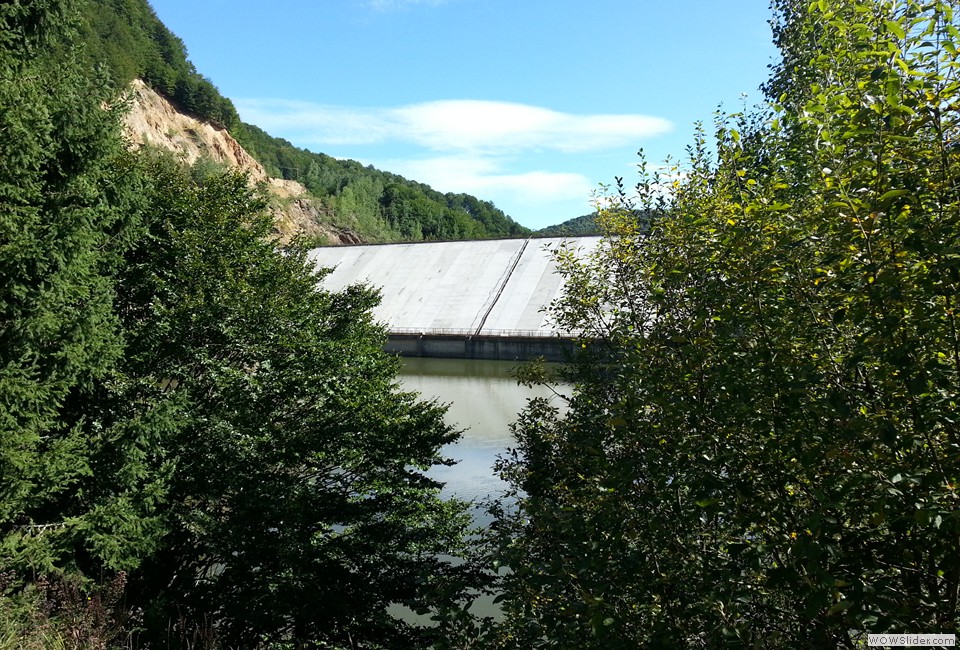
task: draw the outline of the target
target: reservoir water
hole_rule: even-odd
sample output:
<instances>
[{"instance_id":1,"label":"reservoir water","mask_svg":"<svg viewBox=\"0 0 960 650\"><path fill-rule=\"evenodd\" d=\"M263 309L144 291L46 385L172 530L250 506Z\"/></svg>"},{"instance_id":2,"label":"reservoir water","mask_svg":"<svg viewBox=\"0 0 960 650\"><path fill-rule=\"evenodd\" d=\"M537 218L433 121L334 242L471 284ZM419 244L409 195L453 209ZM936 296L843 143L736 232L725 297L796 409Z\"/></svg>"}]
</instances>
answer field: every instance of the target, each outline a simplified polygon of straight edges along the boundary
<instances>
[{"instance_id":1,"label":"reservoir water","mask_svg":"<svg viewBox=\"0 0 960 650\"><path fill-rule=\"evenodd\" d=\"M513 375L517 362L455 359L405 358L399 377L403 389L420 392L424 399L434 399L449 406L445 419L448 424L464 432L462 438L443 450L444 455L459 462L453 466L431 468L429 475L446 484L442 494L474 502L473 514L476 525L486 526L490 521L483 503L501 495L506 486L495 474L493 468L498 456L516 443L509 428L532 397L546 397L559 405L560 400L549 389L542 387L529 388L519 385ZM474 601L471 610L475 615L499 618L501 609L493 603L493 596L485 595ZM391 614L412 623L431 625L429 617L418 615L401 605L390 605Z\"/></svg>"},{"instance_id":2,"label":"reservoir water","mask_svg":"<svg viewBox=\"0 0 960 650\"><path fill-rule=\"evenodd\" d=\"M464 431L462 439L445 449L445 455L459 462L454 466L433 468L429 474L445 484L444 495L482 503L486 499L500 495L505 486L494 473L493 466L499 455L515 443L509 428L532 397L545 397L560 402L546 387L527 388L518 384L511 371L518 366L516 362L454 359L406 358L399 376L404 389L420 392L424 398L450 404L446 419L448 424ZM477 507L477 516L482 519L482 508Z\"/></svg>"}]
</instances>

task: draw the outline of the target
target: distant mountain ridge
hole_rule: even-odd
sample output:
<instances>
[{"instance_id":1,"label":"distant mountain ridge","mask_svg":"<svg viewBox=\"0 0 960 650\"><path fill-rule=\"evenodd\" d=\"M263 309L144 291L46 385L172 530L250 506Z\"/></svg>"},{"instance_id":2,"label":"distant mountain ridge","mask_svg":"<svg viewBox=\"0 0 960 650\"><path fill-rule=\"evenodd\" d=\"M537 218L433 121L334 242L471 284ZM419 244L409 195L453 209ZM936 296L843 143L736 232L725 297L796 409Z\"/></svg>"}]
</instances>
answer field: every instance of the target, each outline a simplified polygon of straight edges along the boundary
<instances>
[{"instance_id":1,"label":"distant mountain ridge","mask_svg":"<svg viewBox=\"0 0 960 650\"><path fill-rule=\"evenodd\" d=\"M210 80L199 73L189 60L183 41L164 26L146 0L86 0L81 28L90 64L103 65L119 89L131 85L135 112L147 104L159 112L149 119L131 118L127 126L136 139L176 151L189 161L204 159L248 170L252 180L265 182L271 191L277 232L284 241L300 235L310 244L465 239L523 236L531 233L488 201L463 193L441 193L423 184L349 160L341 160L293 146L290 142L271 136L256 126L242 122L231 100L222 96ZM173 117L163 103L145 93L148 88L181 117ZM150 119L163 126L161 131L149 125ZM257 164L237 163L246 156Z\"/></svg>"},{"instance_id":2,"label":"distant mountain ridge","mask_svg":"<svg viewBox=\"0 0 960 650\"><path fill-rule=\"evenodd\" d=\"M536 232L537 237L576 236L594 236L602 234L600 229L596 221L596 213L591 213L562 222L562 223L549 226L541 229Z\"/></svg>"}]
</instances>

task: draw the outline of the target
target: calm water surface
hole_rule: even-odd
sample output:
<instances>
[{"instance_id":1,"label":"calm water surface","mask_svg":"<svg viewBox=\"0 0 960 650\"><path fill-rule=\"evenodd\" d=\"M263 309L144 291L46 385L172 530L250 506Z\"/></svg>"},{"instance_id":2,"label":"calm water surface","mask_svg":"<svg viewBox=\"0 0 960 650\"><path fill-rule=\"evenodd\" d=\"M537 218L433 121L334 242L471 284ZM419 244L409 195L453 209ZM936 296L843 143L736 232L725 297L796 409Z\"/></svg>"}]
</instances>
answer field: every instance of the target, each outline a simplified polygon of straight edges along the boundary
<instances>
[{"instance_id":1,"label":"calm water surface","mask_svg":"<svg viewBox=\"0 0 960 650\"><path fill-rule=\"evenodd\" d=\"M432 468L430 475L446 484L444 495L480 502L503 493L505 486L492 471L498 456L515 443L509 428L532 397L547 397L559 404L560 400L544 387L527 388L518 384L512 373L517 362L446 359L406 358L400 374L401 385L406 389L420 392L424 398L432 398L450 405L446 418L447 423L465 431L461 440L445 449L445 455L459 461L455 466Z\"/></svg>"},{"instance_id":2,"label":"calm water surface","mask_svg":"<svg viewBox=\"0 0 960 650\"><path fill-rule=\"evenodd\" d=\"M453 467L433 467L428 474L445 484L442 496L453 496L474 502L473 516L478 525L484 526L491 521L483 505L485 501L500 496L507 486L494 474L493 468L498 456L516 443L509 428L532 397L547 397L559 405L561 401L546 388L538 387L531 389L518 384L511 373L518 363L496 361L406 358L400 373L400 381L404 389L419 392L425 399L435 399L450 406L445 419L448 424L464 431L462 438L443 450L445 456L458 461ZM471 611L478 615L499 618L501 609L493 603L493 596L483 596L473 603ZM405 607L393 604L388 611L407 622L430 625L429 617L417 615Z\"/></svg>"}]
</instances>

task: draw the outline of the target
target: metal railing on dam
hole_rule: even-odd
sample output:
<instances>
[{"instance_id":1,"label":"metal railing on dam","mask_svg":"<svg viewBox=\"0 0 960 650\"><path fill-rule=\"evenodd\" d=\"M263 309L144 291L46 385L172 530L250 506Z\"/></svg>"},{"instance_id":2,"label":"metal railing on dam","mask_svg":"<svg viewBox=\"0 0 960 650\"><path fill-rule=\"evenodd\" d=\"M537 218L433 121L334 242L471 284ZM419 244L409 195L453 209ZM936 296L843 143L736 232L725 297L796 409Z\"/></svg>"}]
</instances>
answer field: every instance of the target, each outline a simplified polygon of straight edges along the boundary
<instances>
[{"instance_id":1,"label":"metal railing on dam","mask_svg":"<svg viewBox=\"0 0 960 650\"><path fill-rule=\"evenodd\" d=\"M540 356L559 361L571 344L569 333L561 331L550 319L545 308L563 293L563 278L556 272L555 251L563 245L583 256L599 246L600 237L576 238L516 239L326 247L310 250L310 256L318 265L334 269L323 280L324 288L335 291L360 282L381 289L382 303L374 309L374 317L385 325L391 337L387 349L404 355L488 359L527 359Z\"/></svg>"}]
</instances>

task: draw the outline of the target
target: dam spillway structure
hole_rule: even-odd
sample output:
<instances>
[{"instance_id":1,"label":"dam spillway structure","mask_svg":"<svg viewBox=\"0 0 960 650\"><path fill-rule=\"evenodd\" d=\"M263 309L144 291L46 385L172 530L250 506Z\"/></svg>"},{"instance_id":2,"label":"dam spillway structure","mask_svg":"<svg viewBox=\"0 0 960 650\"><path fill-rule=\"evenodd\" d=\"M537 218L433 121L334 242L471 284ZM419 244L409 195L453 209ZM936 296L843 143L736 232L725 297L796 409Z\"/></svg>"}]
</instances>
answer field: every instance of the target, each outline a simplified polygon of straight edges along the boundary
<instances>
[{"instance_id":1,"label":"dam spillway structure","mask_svg":"<svg viewBox=\"0 0 960 650\"><path fill-rule=\"evenodd\" d=\"M600 244L601 237L561 237L555 238L406 243L313 248L308 255L318 266L334 269L321 281L324 289L336 291L354 284L365 284L380 289L382 301L372 312L388 331L387 351L406 356L503 360L525 360L542 357L549 361L562 361L572 344L570 334L562 331L549 319L545 308L563 293L563 279L557 271L553 253L561 246L567 246L581 256L591 253Z\"/></svg>"}]
</instances>

